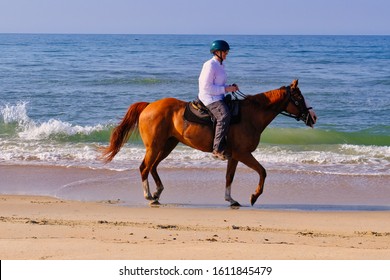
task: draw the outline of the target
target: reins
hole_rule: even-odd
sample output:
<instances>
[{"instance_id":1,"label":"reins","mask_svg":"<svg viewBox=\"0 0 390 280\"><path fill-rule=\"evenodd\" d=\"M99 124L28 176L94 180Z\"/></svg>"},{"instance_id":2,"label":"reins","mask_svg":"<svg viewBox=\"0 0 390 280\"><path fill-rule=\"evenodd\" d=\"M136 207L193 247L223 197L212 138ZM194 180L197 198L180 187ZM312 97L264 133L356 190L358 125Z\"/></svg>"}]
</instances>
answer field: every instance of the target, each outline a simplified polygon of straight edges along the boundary
<instances>
[{"instance_id":1,"label":"reins","mask_svg":"<svg viewBox=\"0 0 390 280\"><path fill-rule=\"evenodd\" d=\"M280 114L281 114L288 117L296 119L298 121L301 119L299 117L289 113L285 112L281 112Z\"/></svg>"},{"instance_id":2,"label":"reins","mask_svg":"<svg viewBox=\"0 0 390 280\"><path fill-rule=\"evenodd\" d=\"M239 99L238 96L245 99L247 98L247 95L242 92L243 91L238 90L234 92L231 92L232 96L237 100ZM293 98L292 98L290 85L287 87L286 87L288 95L288 100L292 100L296 105L297 106L299 106L299 102ZM300 116L298 116L285 112L286 108L284 108L282 112L279 113L281 114L288 117L296 119L298 121L300 120ZM287 107L288 103L287 102L285 107ZM307 108L308 110L313 108L309 107L311 108Z\"/></svg>"},{"instance_id":3,"label":"reins","mask_svg":"<svg viewBox=\"0 0 390 280\"><path fill-rule=\"evenodd\" d=\"M238 96L239 96L245 99L247 98L247 95L246 95L242 92L240 90L236 90L238 91L232 92L230 93L232 94L234 98L238 100Z\"/></svg>"},{"instance_id":4,"label":"reins","mask_svg":"<svg viewBox=\"0 0 390 280\"><path fill-rule=\"evenodd\" d=\"M240 90L236 90L238 91L232 92L231 93L236 100L238 100L238 96L239 96L245 99L247 98L247 95L240 91ZM236 86L236 84L233 84L233 86Z\"/></svg>"}]
</instances>

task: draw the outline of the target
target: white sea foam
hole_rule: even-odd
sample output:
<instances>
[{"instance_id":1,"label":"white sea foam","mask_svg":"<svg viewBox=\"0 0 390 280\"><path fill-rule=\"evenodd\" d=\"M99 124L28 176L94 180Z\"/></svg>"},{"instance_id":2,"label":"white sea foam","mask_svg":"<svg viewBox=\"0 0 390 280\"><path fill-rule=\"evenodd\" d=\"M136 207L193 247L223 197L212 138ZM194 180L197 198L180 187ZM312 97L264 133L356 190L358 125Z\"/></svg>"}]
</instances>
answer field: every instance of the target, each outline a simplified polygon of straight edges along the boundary
<instances>
[{"instance_id":1,"label":"white sea foam","mask_svg":"<svg viewBox=\"0 0 390 280\"><path fill-rule=\"evenodd\" d=\"M104 130L106 127L100 124L93 126L84 126L76 125L63 121L55 119L50 119L47 121L39 123L30 118L27 113L28 102L19 102L15 105L7 104L0 108L1 115L3 119L4 124L8 124L17 123L17 133L20 138L24 140L43 140L55 136L72 136L78 134L88 135L94 132Z\"/></svg>"},{"instance_id":2,"label":"white sea foam","mask_svg":"<svg viewBox=\"0 0 390 280\"><path fill-rule=\"evenodd\" d=\"M111 163L105 165L100 159L101 155L98 148L102 143L61 143L54 141L46 141L43 146L41 140L27 140L23 142L9 140L0 142L2 151L0 155L0 161L4 163L71 166L118 170L137 169L141 163L145 154L145 149L142 145L129 143L125 145ZM378 151L382 147L371 147L372 151L360 154L346 154L339 151L349 147L336 148L332 151L315 151L310 150L302 151L293 150L288 148L268 146L264 145L252 153L255 157L266 169L324 173L363 175L390 175L389 159ZM214 160L210 154L179 145L159 166L163 168L226 168L226 162ZM377 156L373 157L366 156L371 152ZM239 168L247 168L240 163Z\"/></svg>"},{"instance_id":3,"label":"white sea foam","mask_svg":"<svg viewBox=\"0 0 390 280\"><path fill-rule=\"evenodd\" d=\"M54 119L40 123L31 119L27 112L28 102L18 102L17 104L0 107L1 116L5 125L15 124L13 135L6 135L7 131L0 133L0 162L8 164L27 164L73 166L119 170L138 169L144 157L145 149L140 141L126 144L115 158L112 163L104 165L100 159L101 154L98 150L99 146L106 145L109 137L109 129L107 125L81 126ZM390 175L390 146L370 146L345 144L283 145L261 144L253 153L254 157L267 169L340 174ZM159 166L168 168L226 168L226 162L215 161L210 154L195 150L183 145L179 145ZM104 131L104 134L88 138L90 134Z\"/></svg>"},{"instance_id":4,"label":"white sea foam","mask_svg":"<svg viewBox=\"0 0 390 280\"><path fill-rule=\"evenodd\" d=\"M23 131L19 133L20 138L25 139L31 140L36 139L45 139L50 137L54 135L58 136L59 135L70 136L78 134L83 134L88 135L92 132L102 130L103 126L102 125L92 126L85 126L73 125L67 122L60 121L55 119L50 119L49 121L38 124L31 122L27 125L25 127Z\"/></svg>"},{"instance_id":5,"label":"white sea foam","mask_svg":"<svg viewBox=\"0 0 390 280\"><path fill-rule=\"evenodd\" d=\"M27 106L28 102L22 101L21 101L14 105L6 104L5 106L1 107L0 108L1 117L3 118L3 122L6 124L14 123L25 124L29 122L30 120L27 114Z\"/></svg>"}]
</instances>

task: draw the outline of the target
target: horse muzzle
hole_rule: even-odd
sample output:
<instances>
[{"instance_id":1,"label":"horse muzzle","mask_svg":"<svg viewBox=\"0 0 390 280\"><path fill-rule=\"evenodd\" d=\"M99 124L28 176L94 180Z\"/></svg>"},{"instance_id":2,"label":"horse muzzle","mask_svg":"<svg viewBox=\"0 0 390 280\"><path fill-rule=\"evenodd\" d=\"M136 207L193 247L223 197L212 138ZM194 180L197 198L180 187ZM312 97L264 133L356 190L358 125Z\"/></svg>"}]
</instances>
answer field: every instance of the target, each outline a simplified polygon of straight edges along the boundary
<instances>
[{"instance_id":1,"label":"horse muzzle","mask_svg":"<svg viewBox=\"0 0 390 280\"><path fill-rule=\"evenodd\" d=\"M309 109L304 115L302 120L304 121L306 125L311 127L313 128L316 123L317 119L317 117L315 113L312 109Z\"/></svg>"}]
</instances>

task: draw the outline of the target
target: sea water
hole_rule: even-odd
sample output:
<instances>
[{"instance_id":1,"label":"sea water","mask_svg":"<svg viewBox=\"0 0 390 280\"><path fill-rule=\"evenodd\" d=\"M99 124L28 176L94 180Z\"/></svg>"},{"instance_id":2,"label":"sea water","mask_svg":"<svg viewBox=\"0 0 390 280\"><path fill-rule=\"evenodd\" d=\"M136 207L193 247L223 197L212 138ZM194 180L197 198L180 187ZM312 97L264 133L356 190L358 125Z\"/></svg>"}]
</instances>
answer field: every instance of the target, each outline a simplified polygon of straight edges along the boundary
<instances>
[{"instance_id":1,"label":"sea water","mask_svg":"<svg viewBox=\"0 0 390 280\"><path fill-rule=\"evenodd\" d=\"M197 97L198 78L203 62L210 58L209 47L214 39L226 39L231 46L231 50L225 62L229 83L237 83L244 94L254 94L289 85L293 79L299 79L299 86L303 94L318 115L318 121L314 129L308 128L301 122L279 115L264 132L258 147L253 154L268 170L303 172L307 173L382 176L390 176L390 36L256 36L166 35L71 35L31 34L0 34L0 165L50 165L119 170L138 169L145 151L140 137L133 137L123 148L111 164L104 165L99 158L98 147L107 145L111 131L124 115L129 105L140 100L150 102L167 97L174 97L189 102ZM179 145L161 165L167 168L225 168L226 163L213 160L209 154Z\"/></svg>"}]
</instances>

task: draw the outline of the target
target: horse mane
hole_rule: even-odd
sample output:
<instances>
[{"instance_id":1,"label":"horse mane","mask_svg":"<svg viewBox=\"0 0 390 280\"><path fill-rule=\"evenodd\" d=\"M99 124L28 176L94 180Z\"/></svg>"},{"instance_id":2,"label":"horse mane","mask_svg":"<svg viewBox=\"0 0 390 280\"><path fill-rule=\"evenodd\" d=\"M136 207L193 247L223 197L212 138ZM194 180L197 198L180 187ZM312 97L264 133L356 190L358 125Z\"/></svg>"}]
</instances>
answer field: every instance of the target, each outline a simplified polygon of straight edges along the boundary
<instances>
[{"instance_id":1,"label":"horse mane","mask_svg":"<svg viewBox=\"0 0 390 280\"><path fill-rule=\"evenodd\" d=\"M245 99L249 101L249 103L255 104L257 108L265 109L273 107L278 105L277 102L281 100L281 94L282 96L285 92L285 86L281 87L281 88L253 95L247 95Z\"/></svg>"},{"instance_id":2,"label":"horse mane","mask_svg":"<svg viewBox=\"0 0 390 280\"><path fill-rule=\"evenodd\" d=\"M253 103L262 108L267 107L269 103L269 99L265 95L264 93L258 93L260 94L251 95L247 95L244 100L250 101L249 102L249 103Z\"/></svg>"}]
</instances>

